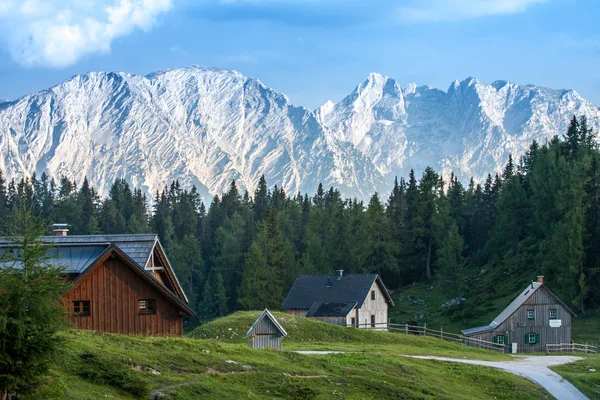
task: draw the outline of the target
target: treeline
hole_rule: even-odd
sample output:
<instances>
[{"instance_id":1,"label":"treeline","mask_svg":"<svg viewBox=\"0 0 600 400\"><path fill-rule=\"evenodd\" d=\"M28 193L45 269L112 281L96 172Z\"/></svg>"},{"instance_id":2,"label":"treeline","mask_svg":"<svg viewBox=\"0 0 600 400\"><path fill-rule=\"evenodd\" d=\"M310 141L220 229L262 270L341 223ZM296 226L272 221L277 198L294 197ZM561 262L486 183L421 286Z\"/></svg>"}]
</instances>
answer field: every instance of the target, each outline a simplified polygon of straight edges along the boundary
<instances>
[{"instance_id":1,"label":"treeline","mask_svg":"<svg viewBox=\"0 0 600 400\"><path fill-rule=\"evenodd\" d=\"M446 182L432 169L428 167L418 179L413 172L405 179L396 180L393 190L382 199L376 192L367 204L354 199L345 199L335 188L325 189L321 184L314 195L288 194L276 185L270 190L263 176L255 193L241 192L233 181L227 193L214 197L207 210L195 188L184 189L175 181L149 201L139 189L133 189L122 179L114 183L106 199L100 199L86 179L80 186L64 177L57 184L44 175L7 183L0 177L0 220L4 221L18 204L23 204L49 222L71 223L71 234L157 232L186 292L199 316L192 324L218 317L239 309L279 308L297 274L331 273L340 268L349 273L379 272L388 287L395 289L415 282L431 280L449 294L448 298L470 298L469 307L458 306L453 312L463 318L489 303L491 299L514 292L535 275L545 275L547 284L572 307L581 312L600 307L600 152L585 119L573 119L563 139L555 138L543 145L533 142L527 154L517 163L510 157L502 174L489 175L482 185L471 180L466 187L454 177Z\"/></svg>"}]
</instances>

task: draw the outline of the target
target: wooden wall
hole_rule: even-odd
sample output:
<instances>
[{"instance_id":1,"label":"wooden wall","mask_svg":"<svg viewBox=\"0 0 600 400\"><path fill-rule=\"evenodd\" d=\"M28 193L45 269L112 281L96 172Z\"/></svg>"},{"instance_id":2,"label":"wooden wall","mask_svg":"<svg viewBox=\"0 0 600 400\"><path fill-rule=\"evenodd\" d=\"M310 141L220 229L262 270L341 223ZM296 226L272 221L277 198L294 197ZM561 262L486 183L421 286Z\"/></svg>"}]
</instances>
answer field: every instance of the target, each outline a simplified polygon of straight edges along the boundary
<instances>
[{"instance_id":1,"label":"wooden wall","mask_svg":"<svg viewBox=\"0 0 600 400\"><path fill-rule=\"evenodd\" d=\"M97 267L84 279L76 283L76 287L65 295L65 304L70 315L68 319L81 329L87 329L110 333L164 336L181 336L183 332L183 320L180 310L169 300L118 258L113 256ZM73 302L77 300L90 300L90 316L73 316ZM156 299L156 314L139 314L138 299Z\"/></svg>"},{"instance_id":2,"label":"wooden wall","mask_svg":"<svg viewBox=\"0 0 600 400\"><path fill-rule=\"evenodd\" d=\"M281 350L282 337L281 333L269 318L263 318L254 328L251 333L251 337L249 341L249 347L255 349L262 349L269 348L279 350Z\"/></svg>"},{"instance_id":3,"label":"wooden wall","mask_svg":"<svg viewBox=\"0 0 600 400\"><path fill-rule=\"evenodd\" d=\"M353 317L357 318L357 322L361 328L365 327L370 328L371 320L371 315L375 315L376 328L384 330L387 329L388 317L388 304L386 301L385 295L377 283L377 281L374 281L368 293L363 305L356 313L352 312L347 316L347 326L352 326L351 319ZM375 300L371 300L371 291L375 291L376 296Z\"/></svg>"},{"instance_id":4,"label":"wooden wall","mask_svg":"<svg viewBox=\"0 0 600 400\"><path fill-rule=\"evenodd\" d=\"M492 342L497 335L508 336L508 346L510 350L510 343L517 343L517 348L518 352L546 352L546 344L570 343L572 339L571 334L571 329L572 317L571 313L542 287L535 292L514 314L501 324L492 332L471 336L471 337ZM561 327L550 327L550 310L556 310L557 314L556 319L561 319ZM526 342L525 335L531 333L539 334L539 342L535 344L530 344ZM529 319L527 314L528 310L535 310L535 319Z\"/></svg>"}]
</instances>

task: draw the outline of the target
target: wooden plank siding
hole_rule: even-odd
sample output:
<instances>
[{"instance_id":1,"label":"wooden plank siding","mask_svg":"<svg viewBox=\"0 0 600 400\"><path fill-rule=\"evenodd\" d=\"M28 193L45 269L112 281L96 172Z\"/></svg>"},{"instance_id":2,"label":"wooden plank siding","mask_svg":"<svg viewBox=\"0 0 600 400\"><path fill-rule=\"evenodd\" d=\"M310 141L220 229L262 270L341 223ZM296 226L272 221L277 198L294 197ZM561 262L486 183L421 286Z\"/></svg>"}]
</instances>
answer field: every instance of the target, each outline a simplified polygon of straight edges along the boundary
<instances>
[{"instance_id":1,"label":"wooden plank siding","mask_svg":"<svg viewBox=\"0 0 600 400\"><path fill-rule=\"evenodd\" d=\"M251 338L249 340L249 347L255 349L262 349L269 348L279 350L281 350L282 337L281 333L269 318L264 318L254 327Z\"/></svg>"},{"instance_id":2,"label":"wooden plank siding","mask_svg":"<svg viewBox=\"0 0 600 400\"><path fill-rule=\"evenodd\" d=\"M168 299L117 257L111 256L81 280L76 282L76 286L64 296L65 304L69 313L69 319L77 328L96 330L102 332L125 334L135 334L159 336L181 336L183 332L183 321L181 311ZM79 300L90 300L90 316L73 316L74 308L73 302ZM139 313L139 299L156 299L156 313L152 314Z\"/></svg>"},{"instance_id":3,"label":"wooden plank siding","mask_svg":"<svg viewBox=\"0 0 600 400\"><path fill-rule=\"evenodd\" d=\"M512 342L517 344L517 352L546 352L546 344L571 343L571 331L572 317L571 312L552 296L545 288L541 287L514 312L512 316L496 327L493 331L469 336L474 338L492 342L496 336L507 336L509 349ZM556 310L556 318L561 320L561 327L551 327L549 323L550 319L550 310ZM530 345L526 340L526 336L529 332L539 335L539 342ZM528 310L532 310L536 313L534 319L528 319Z\"/></svg>"}]
</instances>

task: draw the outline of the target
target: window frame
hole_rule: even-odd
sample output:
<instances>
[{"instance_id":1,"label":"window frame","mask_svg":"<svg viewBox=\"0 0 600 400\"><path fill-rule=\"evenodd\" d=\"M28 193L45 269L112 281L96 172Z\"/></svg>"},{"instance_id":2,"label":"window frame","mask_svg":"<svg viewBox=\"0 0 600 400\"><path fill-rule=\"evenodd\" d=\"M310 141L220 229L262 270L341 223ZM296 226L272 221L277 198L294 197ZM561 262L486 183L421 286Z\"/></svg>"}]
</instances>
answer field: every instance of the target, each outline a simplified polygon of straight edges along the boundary
<instances>
[{"instance_id":1,"label":"window frame","mask_svg":"<svg viewBox=\"0 0 600 400\"><path fill-rule=\"evenodd\" d=\"M351 317L351 325L352 327L356 327L356 317Z\"/></svg>"},{"instance_id":2,"label":"window frame","mask_svg":"<svg viewBox=\"0 0 600 400\"><path fill-rule=\"evenodd\" d=\"M499 335L497 340L498 344L505 345L506 345L505 340L505 336L501 335Z\"/></svg>"},{"instance_id":3,"label":"window frame","mask_svg":"<svg viewBox=\"0 0 600 400\"><path fill-rule=\"evenodd\" d=\"M557 310L555 309L551 309L550 312L550 317L551 321L553 319L557 319Z\"/></svg>"},{"instance_id":4,"label":"window frame","mask_svg":"<svg viewBox=\"0 0 600 400\"><path fill-rule=\"evenodd\" d=\"M536 344L537 342L537 337L536 333L529 333L528 336L528 344ZM532 338L533 336L533 340L532 342Z\"/></svg>"},{"instance_id":5,"label":"window frame","mask_svg":"<svg viewBox=\"0 0 600 400\"><path fill-rule=\"evenodd\" d=\"M91 304L90 300L75 300L71 303L73 303L73 315L75 316L86 317L91 315ZM87 307L87 312L86 310Z\"/></svg>"},{"instance_id":6,"label":"window frame","mask_svg":"<svg viewBox=\"0 0 600 400\"><path fill-rule=\"evenodd\" d=\"M374 328L376 327L376 316L375 314L371 314L371 327Z\"/></svg>"},{"instance_id":7,"label":"window frame","mask_svg":"<svg viewBox=\"0 0 600 400\"><path fill-rule=\"evenodd\" d=\"M377 291L373 290L371 292L371 300L375 301L376 299L376 292Z\"/></svg>"},{"instance_id":8,"label":"window frame","mask_svg":"<svg viewBox=\"0 0 600 400\"><path fill-rule=\"evenodd\" d=\"M156 314L156 299L151 299L145 298L143 299L138 299L138 313L141 314ZM144 308L142 308L142 302L144 302Z\"/></svg>"},{"instance_id":9,"label":"window frame","mask_svg":"<svg viewBox=\"0 0 600 400\"><path fill-rule=\"evenodd\" d=\"M527 310L527 318L530 320L535 320L535 310Z\"/></svg>"}]
</instances>

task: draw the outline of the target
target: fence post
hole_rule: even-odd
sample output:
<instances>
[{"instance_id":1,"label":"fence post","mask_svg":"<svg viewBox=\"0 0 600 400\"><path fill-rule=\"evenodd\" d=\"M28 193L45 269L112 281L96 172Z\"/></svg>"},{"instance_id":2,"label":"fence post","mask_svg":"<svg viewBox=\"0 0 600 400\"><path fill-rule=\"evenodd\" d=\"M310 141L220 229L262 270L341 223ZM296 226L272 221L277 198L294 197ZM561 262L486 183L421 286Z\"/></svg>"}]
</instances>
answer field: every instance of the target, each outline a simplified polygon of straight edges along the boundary
<instances>
[{"instance_id":1,"label":"fence post","mask_svg":"<svg viewBox=\"0 0 600 400\"><path fill-rule=\"evenodd\" d=\"M440 339L443 339L443 328L441 325L440 330Z\"/></svg>"}]
</instances>

